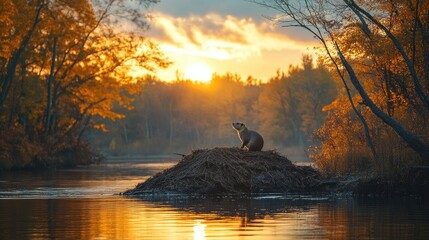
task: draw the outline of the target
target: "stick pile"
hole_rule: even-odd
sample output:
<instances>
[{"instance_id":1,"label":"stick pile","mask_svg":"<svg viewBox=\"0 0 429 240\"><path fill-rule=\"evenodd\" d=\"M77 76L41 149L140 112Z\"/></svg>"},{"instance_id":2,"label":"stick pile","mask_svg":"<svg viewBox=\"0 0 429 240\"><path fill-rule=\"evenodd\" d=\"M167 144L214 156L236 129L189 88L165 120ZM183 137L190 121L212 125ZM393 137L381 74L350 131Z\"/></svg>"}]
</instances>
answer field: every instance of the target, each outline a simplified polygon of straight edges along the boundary
<instances>
[{"instance_id":1,"label":"stick pile","mask_svg":"<svg viewBox=\"0 0 429 240\"><path fill-rule=\"evenodd\" d=\"M126 191L123 195L136 195L156 193L213 194L238 193L293 193L314 191L320 185L321 177L319 173L311 167L303 166L297 166L287 159L274 151L246 152L237 148L216 148L212 149L207 149L195 150L191 153L187 155L175 166L157 174L144 182L139 184L133 189Z\"/></svg>"}]
</instances>

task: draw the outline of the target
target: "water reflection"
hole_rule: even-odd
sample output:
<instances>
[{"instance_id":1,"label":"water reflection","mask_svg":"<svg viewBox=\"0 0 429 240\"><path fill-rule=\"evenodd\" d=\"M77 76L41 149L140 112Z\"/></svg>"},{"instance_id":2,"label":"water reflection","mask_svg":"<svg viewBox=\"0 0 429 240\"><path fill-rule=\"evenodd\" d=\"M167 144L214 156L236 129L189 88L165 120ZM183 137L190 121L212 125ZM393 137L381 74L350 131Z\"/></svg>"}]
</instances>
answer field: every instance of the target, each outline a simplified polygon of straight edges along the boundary
<instances>
[{"instance_id":1,"label":"water reflection","mask_svg":"<svg viewBox=\"0 0 429 240\"><path fill-rule=\"evenodd\" d=\"M353 238L360 239L429 239L429 209L426 201L414 199L409 200L401 199L348 199L350 200L337 201L333 204L320 204L318 214L320 225L326 229L328 239L349 239Z\"/></svg>"},{"instance_id":2,"label":"water reflection","mask_svg":"<svg viewBox=\"0 0 429 240\"><path fill-rule=\"evenodd\" d=\"M158 172L175 164L177 161L164 161L160 162L140 161L115 161L113 162L107 162L100 165L86 166L82 166L75 169L51 171L38 171L34 172L28 171L24 171L0 172L0 199L8 199L15 198L19 199L28 198L43 198L47 199L58 198L90 198L113 195L132 187Z\"/></svg>"},{"instance_id":3,"label":"water reflection","mask_svg":"<svg viewBox=\"0 0 429 240\"><path fill-rule=\"evenodd\" d=\"M312 236L324 236L323 230L315 228L317 225L317 205L330 200L327 198L294 195L282 196L275 196L253 197L218 197L190 198L178 196L174 196L167 198L158 196L141 198L140 201L146 203L152 203L164 207L174 209L182 215L184 214L199 220L194 223L194 237L200 237L203 235L207 238L232 239L240 238L263 239L274 239L290 237L293 239L307 235L309 229Z\"/></svg>"},{"instance_id":4,"label":"water reflection","mask_svg":"<svg viewBox=\"0 0 429 240\"><path fill-rule=\"evenodd\" d=\"M204 223L203 225L203 220L194 220L193 233L193 239L196 240L201 240L205 239L205 229L206 225Z\"/></svg>"},{"instance_id":5,"label":"water reflection","mask_svg":"<svg viewBox=\"0 0 429 240\"><path fill-rule=\"evenodd\" d=\"M171 165L171 163L135 163L118 162L95 167L86 167L73 170L38 173L9 173L0 175L0 239L232 239L412 239L429 239L429 206L422 200L389 200L334 198L328 196L272 195L236 198L228 196L221 197L191 198L180 196L151 196L143 198L127 198L113 194L132 187L138 182Z\"/></svg>"},{"instance_id":6,"label":"water reflection","mask_svg":"<svg viewBox=\"0 0 429 240\"><path fill-rule=\"evenodd\" d=\"M210 201L196 200L157 202L117 197L90 199L10 199L1 201L0 210L0 239L168 239L429 239L428 212L426 206L422 207L415 203L392 205L380 202L369 202L357 200L325 201L299 201L295 203L287 199L277 199L269 201L250 199L239 202L224 199Z\"/></svg>"}]
</instances>

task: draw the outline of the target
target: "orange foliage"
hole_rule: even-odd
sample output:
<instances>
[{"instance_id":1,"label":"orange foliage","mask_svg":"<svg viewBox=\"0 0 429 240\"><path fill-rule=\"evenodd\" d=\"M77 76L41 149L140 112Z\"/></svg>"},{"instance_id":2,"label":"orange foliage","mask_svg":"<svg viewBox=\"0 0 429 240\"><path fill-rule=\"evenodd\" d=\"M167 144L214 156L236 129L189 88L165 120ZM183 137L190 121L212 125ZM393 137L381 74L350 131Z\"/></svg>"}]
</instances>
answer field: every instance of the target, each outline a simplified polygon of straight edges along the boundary
<instances>
[{"instance_id":1,"label":"orange foliage","mask_svg":"<svg viewBox=\"0 0 429 240\"><path fill-rule=\"evenodd\" d=\"M357 19L349 20L350 24L336 32L335 37L344 53L350 60L356 73L370 98L380 109L423 142L429 145L429 110L419 98L409 68L393 42L383 30L373 25L369 25L372 37L368 37L362 29L362 23ZM321 145L313 150L317 165L329 174L345 174L358 171L368 171L390 176L401 173L410 165L417 164L422 160L393 129L388 126L373 114L358 95L352 91L354 104L364 117L370 129L370 135L374 143L378 157L374 158L369 148L364 133L363 126L352 109L344 93L333 103L325 108L328 113L328 118L322 127L316 133L316 137L321 141ZM423 90L423 95L429 96L429 68L427 64L429 45L425 35L429 27L429 21L425 17L429 12L429 3L425 1L420 1L416 12L417 2L413 0L406 4L402 1L359 1L360 6L373 11L374 17L387 26L393 35L399 40L408 56L412 60Z\"/></svg>"},{"instance_id":2,"label":"orange foliage","mask_svg":"<svg viewBox=\"0 0 429 240\"><path fill-rule=\"evenodd\" d=\"M124 114L114 110L115 105L131 110L132 95L141 90L141 84L128 74L130 61L134 65L150 70L165 67L170 64L155 44L138 35L115 31L111 17L115 14L134 18L138 24L145 22L142 12L131 11L124 0L114 0L107 3L84 0L58 1L13 1L5 0L0 7L0 24L1 39L0 58L0 119L1 127L0 132L12 136L16 133L16 138L3 139L2 152L6 159L13 159L6 167L28 167L39 162L43 165L68 165L59 155L70 156L70 150L80 148L81 152L88 152L88 146L81 137L85 130L93 125L102 130L104 125L94 121L94 118L106 118L114 120L123 118ZM15 151L12 142L24 147L39 146L45 154L39 154L40 151ZM51 155L58 158L57 163L50 164Z\"/></svg>"}]
</instances>

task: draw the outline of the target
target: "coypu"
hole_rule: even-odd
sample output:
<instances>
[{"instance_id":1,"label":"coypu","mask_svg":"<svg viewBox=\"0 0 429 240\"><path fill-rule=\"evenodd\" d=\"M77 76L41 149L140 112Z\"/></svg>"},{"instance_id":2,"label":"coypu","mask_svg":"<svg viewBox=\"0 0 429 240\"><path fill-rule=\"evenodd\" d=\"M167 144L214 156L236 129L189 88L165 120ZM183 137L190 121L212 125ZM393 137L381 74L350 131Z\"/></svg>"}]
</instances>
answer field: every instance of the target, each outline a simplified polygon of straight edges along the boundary
<instances>
[{"instance_id":1,"label":"coypu","mask_svg":"<svg viewBox=\"0 0 429 240\"><path fill-rule=\"evenodd\" d=\"M239 137L242 143L241 147L239 148L243 148L246 147L248 151L259 151L263 148L264 142L262 136L258 133L254 131L249 130L244 123L243 123L235 122L237 123L232 123L233 128L237 131Z\"/></svg>"}]
</instances>

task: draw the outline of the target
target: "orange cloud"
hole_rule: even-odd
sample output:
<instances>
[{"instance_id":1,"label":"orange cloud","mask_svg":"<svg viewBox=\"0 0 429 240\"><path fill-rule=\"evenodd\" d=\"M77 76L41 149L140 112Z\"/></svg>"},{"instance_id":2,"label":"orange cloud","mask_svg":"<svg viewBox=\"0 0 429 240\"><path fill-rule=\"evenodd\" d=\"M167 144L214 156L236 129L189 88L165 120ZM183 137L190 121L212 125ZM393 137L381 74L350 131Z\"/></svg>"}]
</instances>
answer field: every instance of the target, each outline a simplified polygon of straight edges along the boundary
<instances>
[{"instance_id":1,"label":"orange cloud","mask_svg":"<svg viewBox=\"0 0 429 240\"><path fill-rule=\"evenodd\" d=\"M304 50L308 47L308 43L296 41L276 32L273 25L265 22L258 24L250 19L239 19L232 16L222 16L215 14L210 14L206 16L194 16L187 18L176 18L161 14L157 14L154 24L155 27L161 30L166 37L161 42L161 47L168 52L211 58L221 60L231 59L242 60L254 56L260 56L262 50Z\"/></svg>"},{"instance_id":2,"label":"orange cloud","mask_svg":"<svg viewBox=\"0 0 429 240\"><path fill-rule=\"evenodd\" d=\"M299 63L301 54L308 51L315 43L301 41L291 38L284 34L280 33L278 29L270 22L257 23L250 18L239 18L232 16L224 16L214 13L203 16L175 17L161 13L153 13L154 18L152 23L152 27L154 35L160 45L161 49L177 63L176 66L180 69L186 62L202 60L211 64L217 72L222 71L240 72L240 63L251 62L256 65L255 58L257 58L261 61L266 61L270 56L266 54L272 53L276 55L276 60L279 60L279 52L284 52L286 56L294 55L294 59L284 59L282 63L265 70L270 71L273 76L276 69L284 67L284 63L292 64ZM227 70L225 66L221 66L221 60L224 64L226 60L235 64L234 69ZM270 73L260 73L250 72L244 73L244 76L252 74L262 77L266 77ZM299 59L295 59L297 55Z\"/></svg>"}]
</instances>

